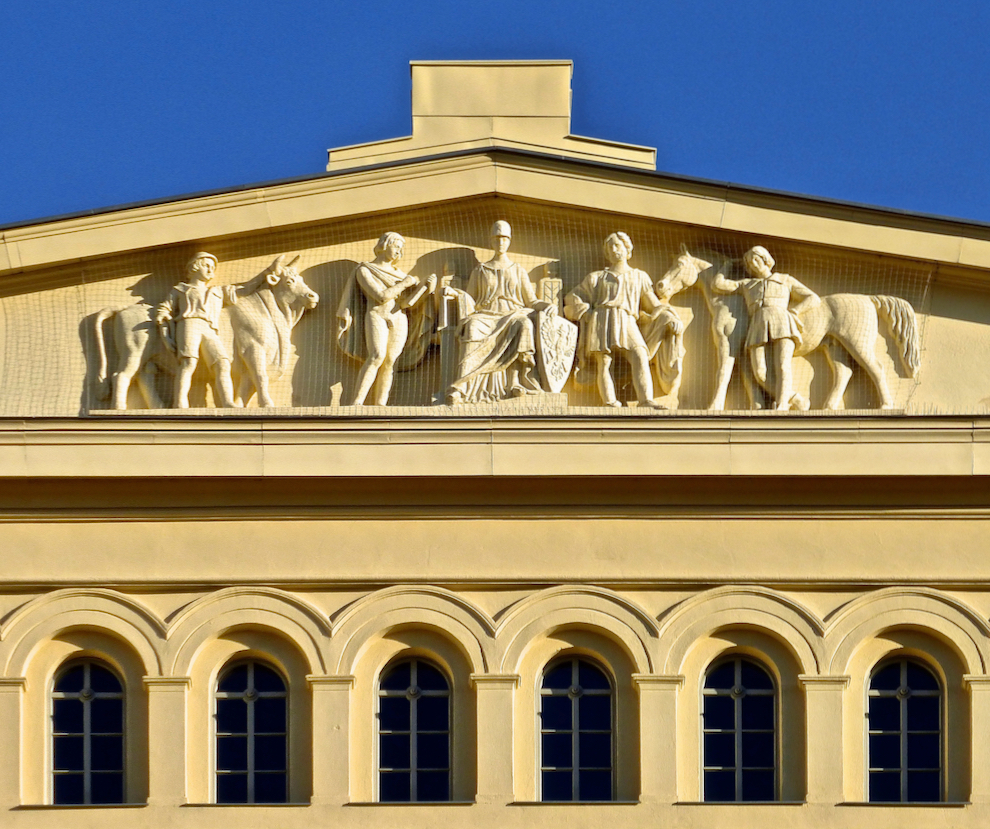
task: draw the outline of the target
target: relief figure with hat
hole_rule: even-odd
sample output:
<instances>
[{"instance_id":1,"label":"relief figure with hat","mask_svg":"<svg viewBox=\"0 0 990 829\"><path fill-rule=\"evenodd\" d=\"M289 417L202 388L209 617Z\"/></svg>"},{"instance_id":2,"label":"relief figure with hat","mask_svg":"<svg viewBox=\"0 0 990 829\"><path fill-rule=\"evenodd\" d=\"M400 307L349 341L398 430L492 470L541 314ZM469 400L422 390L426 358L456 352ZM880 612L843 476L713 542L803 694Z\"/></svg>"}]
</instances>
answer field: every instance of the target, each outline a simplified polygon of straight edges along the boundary
<instances>
[{"instance_id":1,"label":"relief figure with hat","mask_svg":"<svg viewBox=\"0 0 990 829\"><path fill-rule=\"evenodd\" d=\"M173 286L166 300L155 309L154 317L158 332L167 349L177 357L178 369L175 378L174 407L188 408L191 382L199 361L203 359L208 367L216 399L221 407L229 408L241 405L235 400L231 376L231 357L220 336L220 318L223 307L236 303L238 299L255 291L268 271L243 284L218 286L210 284L216 270L218 259L209 252L197 252L186 265L186 281Z\"/></svg>"},{"instance_id":2,"label":"relief figure with hat","mask_svg":"<svg viewBox=\"0 0 990 829\"><path fill-rule=\"evenodd\" d=\"M808 410L810 403L803 396L794 392L792 362L796 350L802 343L803 324L800 316L821 304L819 296L792 276L774 271L775 260L764 246L756 246L746 252L742 260L748 276L737 281L720 275L712 282L712 290L721 294L739 293L744 297L749 315L748 333L745 344L755 377L760 386L772 394L777 410L801 409ZM772 384L770 374L771 368L774 375Z\"/></svg>"}]
</instances>

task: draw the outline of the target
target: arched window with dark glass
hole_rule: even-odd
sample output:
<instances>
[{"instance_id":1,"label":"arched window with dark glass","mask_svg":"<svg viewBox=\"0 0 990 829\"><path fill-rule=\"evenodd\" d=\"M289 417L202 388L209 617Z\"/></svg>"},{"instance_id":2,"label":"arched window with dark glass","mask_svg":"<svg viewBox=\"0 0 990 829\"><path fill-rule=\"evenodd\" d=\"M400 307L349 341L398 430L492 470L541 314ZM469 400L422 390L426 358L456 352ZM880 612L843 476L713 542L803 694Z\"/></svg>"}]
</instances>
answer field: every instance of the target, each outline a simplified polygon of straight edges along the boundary
<instances>
[{"instance_id":1,"label":"arched window with dark glass","mask_svg":"<svg viewBox=\"0 0 990 829\"><path fill-rule=\"evenodd\" d=\"M218 682L216 696L216 802L221 803L286 803L288 794L287 695L286 683L277 671L262 662L248 661L234 664L223 671Z\"/></svg>"},{"instance_id":2,"label":"arched window with dark glass","mask_svg":"<svg viewBox=\"0 0 990 829\"><path fill-rule=\"evenodd\" d=\"M703 692L703 757L704 801L711 802L773 801L777 798L776 695L774 680L765 669L752 660L736 657L716 664L706 674Z\"/></svg>"},{"instance_id":3,"label":"arched window with dark glass","mask_svg":"<svg viewBox=\"0 0 990 829\"><path fill-rule=\"evenodd\" d=\"M872 675L868 694L869 802L939 802L942 796L942 712L940 684L935 675L920 663L905 658L882 664Z\"/></svg>"},{"instance_id":4,"label":"arched window with dark glass","mask_svg":"<svg viewBox=\"0 0 990 829\"><path fill-rule=\"evenodd\" d=\"M611 681L604 671L589 661L581 658L569 658L552 664L545 672L540 692L541 796L543 801L608 801L613 799L613 693Z\"/></svg>"},{"instance_id":5,"label":"arched window with dark glass","mask_svg":"<svg viewBox=\"0 0 990 829\"><path fill-rule=\"evenodd\" d=\"M124 688L118 676L102 662L87 659L70 663L57 674L53 685L52 708L53 804L117 804L125 802L124 767Z\"/></svg>"},{"instance_id":6,"label":"arched window with dark glass","mask_svg":"<svg viewBox=\"0 0 990 829\"><path fill-rule=\"evenodd\" d=\"M436 666L422 659L410 659L388 667L382 676L379 686L378 728L379 732L379 801L384 802L441 802L450 800L451 778L450 686L445 676Z\"/></svg>"}]
</instances>

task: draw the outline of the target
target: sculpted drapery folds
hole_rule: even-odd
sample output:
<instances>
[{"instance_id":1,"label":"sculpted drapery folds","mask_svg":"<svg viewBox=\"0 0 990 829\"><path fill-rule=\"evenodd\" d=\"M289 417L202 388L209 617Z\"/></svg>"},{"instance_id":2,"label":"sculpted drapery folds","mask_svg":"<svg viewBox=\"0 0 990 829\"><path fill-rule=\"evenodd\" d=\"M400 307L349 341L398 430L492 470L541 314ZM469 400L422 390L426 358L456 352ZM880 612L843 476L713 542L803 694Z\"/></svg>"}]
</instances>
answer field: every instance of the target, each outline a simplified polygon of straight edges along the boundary
<instances>
[{"instance_id":1,"label":"sculpted drapery folds","mask_svg":"<svg viewBox=\"0 0 990 829\"><path fill-rule=\"evenodd\" d=\"M432 274L424 280L399 270L397 264L402 255L405 241L399 233L389 232L381 236L375 247L375 259L358 265L347 282L338 307L338 343L345 354L364 361L350 405L363 405L374 386L373 404L387 406L396 364L407 343L410 325L404 310L420 308L419 313L414 312L414 343L420 343L422 329L429 324L422 310L431 304L420 302L426 294L434 292L437 282L436 275Z\"/></svg>"},{"instance_id":2,"label":"sculpted drapery folds","mask_svg":"<svg viewBox=\"0 0 990 829\"><path fill-rule=\"evenodd\" d=\"M632 377L638 401L641 406L660 408L655 400L650 360L658 356L661 366L658 371L664 390L669 392L679 381L683 351L682 338L684 326L674 310L657 296L649 275L627 264L634 247L628 235L620 232L611 234L605 241L605 254L610 263L609 268L589 274L578 287L565 298L565 314L580 324L579 350L582 362L593 359L599 392L606 406L619 407L612 375L612 363L615 350L624 352L632 368Z\"/></svg>"},{"instance_id":3,"label":"sculpted drapery folds","mask_svg":"<svg viewBox=\"0 0 990 829\"><path fill-rule=\"evenodd\" d=\"M494 402L502 399L541 393L544 389L536 373L534 312L543 311L552 316L556 316L556 307L550 303L538 301L527 272L508 257L507 252L512 238L509 223L499 220L492 226L491 234L495 257L473 269L466 292L449 287L445 289L445 297L458 300L460 322L456 334L459 347L457 378L448 390L447 401L453 405L464 402Z\"/></svg>"}]
</instances>

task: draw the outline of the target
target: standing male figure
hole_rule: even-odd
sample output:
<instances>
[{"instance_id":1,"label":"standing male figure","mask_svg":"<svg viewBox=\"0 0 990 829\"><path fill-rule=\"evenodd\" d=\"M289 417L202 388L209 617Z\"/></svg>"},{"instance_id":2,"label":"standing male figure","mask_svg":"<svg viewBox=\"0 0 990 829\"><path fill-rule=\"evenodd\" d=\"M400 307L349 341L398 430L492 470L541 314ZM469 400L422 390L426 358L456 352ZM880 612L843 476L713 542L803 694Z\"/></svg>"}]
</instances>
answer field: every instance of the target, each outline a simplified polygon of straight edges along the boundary
<instances>
[{"instance_id":1,"label":"standing male figure","mask_svg":"<svg viewBox=\"0 0 990 829\"><path fill-rule=\"evenodd\" d=\"M627 233L619 232L608 235L603 248L610 265L603 270L591 273L565 298L565 316L580 323L579 347L582 358L595 360L597 384L603 403L611 408L622 406L616 395L612 371L614 351L623 351L630 364L633 383L639 405L652 408L664 408L655 401L650 361L664 336L676 337L683 332L683 324L675 312L657 297L651 279L644 271L631 267L627 262L634 248Z\"/></svg>"},{"instance_id":2,"label":"standing male figure","mask_svg":"<svg viewBox=\"0 0 990 829\"><path fill-rule=\"evenodd\" d=\"M346 355L365 360L357 377L357 386L349 405L363 405L374 387L373 405L386 406L392 385L395 365L407 342L409 325L405 310L418 304L423 297L436 290L437 278L434 273L425 279L405 273L397 267L403 252L405 239L397 232L387 232L381 236L374 249L375 259L358 265L345 286L338 309L338 343Z\"/></svg>"},{"instance_id":3,"label":"standing male figure","mask_svg":"<svg viewBox=\"0 0 990 829\"><path fill-rule=\"evenodd\" d=\"M735 281L720 275L711 284L715 292L726 294L740 292L744 296L750 318L746 343L754 373L759 384L774 395L777 410L786 410L792 408L808 409L808 401L793 391L792 360L796 346L802 342L802 326L799 315L817 306L820 301L819 296L790 275L771 272L776 262L765 247L755 246L743 255L744 266L751 277ZM769 389L767 350L772 352L773 365L776 377L775 389ZM800 299L792 305L793 297Z\"/></svg>"},{"instance_id":4,"label":"standing male figure","mask_svg":"<svg viewBox=\"0 0 990 829\"><path fill-rule=\"evenodd\" d=\"M222 408L236 407L231 378L231 358L220 338L219 331L220 314L223 307L252 292L257 287L258 277L241 285L213 286L209 284L216 270L217 258L208 252L197 252L186 265L186 280L173 287L168 297L155 311L155 319L160 336L169 350L176 354L179 365L175 381L174 407L189 408L188 398L192 377L201 357L205 359L208 366L215 394Z\"/></svg>"}]
</instances>

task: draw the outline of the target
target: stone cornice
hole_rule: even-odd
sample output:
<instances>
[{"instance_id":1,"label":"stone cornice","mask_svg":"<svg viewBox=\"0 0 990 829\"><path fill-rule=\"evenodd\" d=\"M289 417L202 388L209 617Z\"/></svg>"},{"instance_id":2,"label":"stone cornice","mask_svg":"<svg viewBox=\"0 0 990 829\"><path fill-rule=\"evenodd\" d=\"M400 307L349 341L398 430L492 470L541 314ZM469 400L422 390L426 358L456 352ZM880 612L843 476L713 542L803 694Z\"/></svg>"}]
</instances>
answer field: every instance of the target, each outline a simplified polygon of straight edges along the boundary
<instances>
[{"instance_id":1,"label":"stone cornice","mask_svg":"<svg viewBox=\"0 0 990 829\"><path fill-rule=\"evenodd\" d=\"M698 416L684 415L636 416L492 417L294 418L216 414L208 417L131 415L76 419L0 420L0 477L12 478L137 477L215 477L222 468L224 477L394 477L396 468L408 476L449 477L713 476L726 477L909 477L990 475L990 418L818 415L773 416Z\"/></svg>"},{"instance_id":2,"label":"stone cornice","mask_svg":"<svg viewBox=\"0 0 990 829\"><path fill-rule=\"evenodd\" d=\"M560 206L603 210L655 220L681 222L714 229L750 233L972 269L983 274L990 259L990 228L981 225L750 189L717 182L702 182L603 164L557 159L538 153L480 147L471 151L345 170L304 179L262 185L8 227L0 230L0 279L16 278L16 273L198 239L235 236L483 196L499 196L546 203L548 192Z\"/></svg>"}]
</instances>

